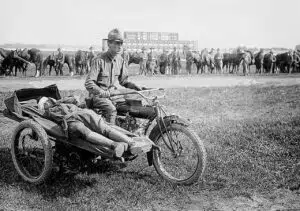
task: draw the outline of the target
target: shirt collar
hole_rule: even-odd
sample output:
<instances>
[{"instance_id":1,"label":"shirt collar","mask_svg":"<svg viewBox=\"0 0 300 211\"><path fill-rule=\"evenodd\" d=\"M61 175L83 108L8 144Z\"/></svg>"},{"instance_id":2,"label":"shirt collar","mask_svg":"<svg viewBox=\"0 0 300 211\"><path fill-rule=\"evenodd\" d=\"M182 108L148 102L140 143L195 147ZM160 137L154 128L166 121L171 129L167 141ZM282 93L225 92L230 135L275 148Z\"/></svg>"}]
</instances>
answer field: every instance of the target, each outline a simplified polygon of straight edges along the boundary
<instances>
[{"instance_id":1,"label":"shirt collar","mask_svg":"<svg viewBox=\"0 0 300 211\"><path fill-rule=\"evenodd\" d=\"M108 50L107 52L107 56L110 60L111 61L115 60L120 56L122 55L120 54L116 54L114 57Z\"/></svg>"}]
</instances>

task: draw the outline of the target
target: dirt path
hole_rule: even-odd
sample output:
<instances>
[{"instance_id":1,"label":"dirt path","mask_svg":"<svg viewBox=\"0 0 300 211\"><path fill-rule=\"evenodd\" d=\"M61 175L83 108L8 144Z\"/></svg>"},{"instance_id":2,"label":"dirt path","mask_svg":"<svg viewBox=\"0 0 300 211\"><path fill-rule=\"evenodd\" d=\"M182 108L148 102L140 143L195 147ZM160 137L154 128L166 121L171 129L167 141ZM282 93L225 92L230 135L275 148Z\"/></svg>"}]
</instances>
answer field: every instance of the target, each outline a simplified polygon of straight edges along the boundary
<instances>
[{"instance_id":1,"label":"dirt path","mask_svg":"<svg viewBox=\"0 0 300 211\"><path fill-rule=\"evenodd\" d=\"M144 86L151 87L171 88L188 87L219 87L242 86L260 85L265 86L284 86L291 85L300 84L300 74L294 74L290 76L286 75L274 76L232 76L227 75L223 76L214 75L210 75L198 76L200 75L186 76L181 75L179 76L160 76L150 77L132 76L130 80ZM84 90L84 84L85 78L81 77L76 77L72 78L68 77L47 77L38 79L34 78L28 78L24 79L20 78L9 79L5 78L0 79L0 91L6 91L30 87L35 87L37 88L46 86L55 83L57 84L60 90L65 90L80 89Z\"/></svg>"}]
</instances>

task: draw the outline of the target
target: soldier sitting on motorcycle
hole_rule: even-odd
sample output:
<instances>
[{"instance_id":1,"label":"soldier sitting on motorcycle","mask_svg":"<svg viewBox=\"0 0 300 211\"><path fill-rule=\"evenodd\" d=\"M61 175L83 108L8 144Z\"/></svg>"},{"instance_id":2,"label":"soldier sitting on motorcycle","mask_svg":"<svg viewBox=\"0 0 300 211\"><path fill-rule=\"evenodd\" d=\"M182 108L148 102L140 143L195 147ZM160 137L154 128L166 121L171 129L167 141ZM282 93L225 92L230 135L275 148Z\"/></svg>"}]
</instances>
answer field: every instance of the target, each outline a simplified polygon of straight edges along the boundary
<instances>
[{"instance_id":1,"label":"soldier sitting on motorcycle","mask_svg":"<svg viewBox=\"0 0 300 211\"><path fill-rule=\"evenodd\" d=\"M146 143L140 142L134 142L133 139L121 132L124 129L116 130L119 128L116 126L112 127L107 124L104 120L101 115L96 114L93 110L77 107L80 106L79 100L73 97L64 98L60 100L56 100L52 98L48 97L43 97L39 100L38 107L41 111L45 111L44 116L49 119L55 122L60 124L67 131L67 136L73 139L80 138L96 145L99 145L113 151L115 157L122 157L123 153L129 149L132 154L136 154L138 152L142 150Z\"/></svg>"},{"instance_id":2,"label":"soldier sitting on motorcycle","mask_svg":"<svg viewBox=\"0 0 300 211\"><path fill-rule=\"evenodd\" d=\"M116 89L115 84L116 80L118 80L120 85L125 87L139 91L145 89L145 88L137 86L135 83L129 82L126 64L124 60L121 55L122 51L123 39L121 32L117 29L114 29L109 32L108 37L108 50L104 53L92 60L91 70L87 76L85 83L85 86L89 93L92 100L92 107L98 109L103 115L107 121L114 124L116 118L117 112L115 107L112 102L109 98Z\"/></svg>"}]
</instances>

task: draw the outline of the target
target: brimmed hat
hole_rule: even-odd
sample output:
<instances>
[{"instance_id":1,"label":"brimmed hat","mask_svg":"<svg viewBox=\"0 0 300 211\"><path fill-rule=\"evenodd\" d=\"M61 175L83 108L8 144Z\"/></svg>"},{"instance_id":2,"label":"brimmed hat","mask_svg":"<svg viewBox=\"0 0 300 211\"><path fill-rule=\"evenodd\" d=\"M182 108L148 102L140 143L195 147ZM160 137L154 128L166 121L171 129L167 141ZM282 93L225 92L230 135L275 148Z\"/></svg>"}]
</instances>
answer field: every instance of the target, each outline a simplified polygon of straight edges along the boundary
<instances>
[{"instance_id":1,"label":"brimmed hat","mask_svg":"<svg viewBox=\"0 0 300 211\"><path fill-rule=\"evenodd\" d=\"M123 41L123 37L121 31L119 29L115 28L116 29L112 29L108 34L108 36L107 40L112 41L124 42Z\"/></svg>"}]
</instances>

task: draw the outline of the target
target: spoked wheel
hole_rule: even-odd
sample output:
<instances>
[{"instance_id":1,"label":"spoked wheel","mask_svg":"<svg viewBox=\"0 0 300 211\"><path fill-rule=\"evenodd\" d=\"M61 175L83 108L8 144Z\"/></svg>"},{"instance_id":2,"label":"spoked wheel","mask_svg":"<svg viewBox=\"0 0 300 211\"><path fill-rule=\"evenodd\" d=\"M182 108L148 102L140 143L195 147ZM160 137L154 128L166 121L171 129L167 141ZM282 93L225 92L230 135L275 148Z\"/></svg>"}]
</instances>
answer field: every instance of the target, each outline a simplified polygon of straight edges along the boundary
<instances>
[{"instance_id":1,"label":"spoked wheel","mask_svg":"<svg viewBox=\"0 0 300 211\"><path fill-rule=\"evenodd\" d=\"M49 177L51 173L53 160L52 153L52 147L47 135L44 129L38 124L32 120L25 120L18 125L14 131L12 136L11 153L14 165L16 169L19 174L24 180L34 184L39 184L46 181Z\"/></svg>"},{"instance_id":2,"label":"spoked wheel","mask_svg":"<svg viewBox=\"0 0 300 211\"><path fill-rule=\"evenodd\" d=\"M175 123L173 123L162 129L162 133L160 133L152 140L160 147L161 151L154 150L153 156L153 163L156 170L162 177L170 182L182 185L188 185L193 183L197 181L203 174L205 169L206 161L206 152L204 146L202 142L195 132L189 128L187 126Z\"/></svg>"}]
</instances>

